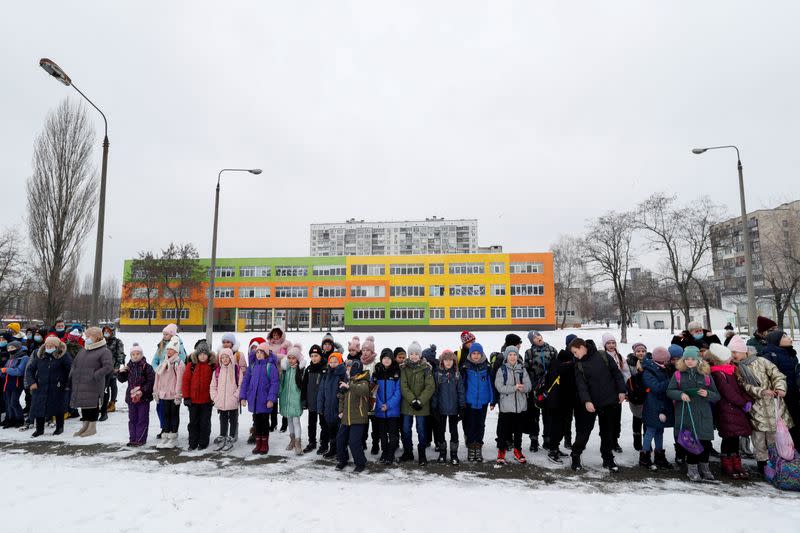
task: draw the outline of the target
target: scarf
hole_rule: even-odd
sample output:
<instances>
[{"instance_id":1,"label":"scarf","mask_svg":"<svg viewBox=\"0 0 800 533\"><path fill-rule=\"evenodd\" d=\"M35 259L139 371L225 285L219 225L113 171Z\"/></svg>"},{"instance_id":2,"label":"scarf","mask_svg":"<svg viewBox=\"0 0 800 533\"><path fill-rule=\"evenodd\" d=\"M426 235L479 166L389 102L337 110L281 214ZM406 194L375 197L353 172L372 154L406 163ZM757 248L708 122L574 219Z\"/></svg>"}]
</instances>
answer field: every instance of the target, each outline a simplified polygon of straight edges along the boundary
<instances>
[{"instance_id":1,"label":"scarf","mask_svg":"<svg viewBox=\"0 0 800 533\"><path fill-rule=\"evenodd\" d=\"M377 354L373 351L372 355L369 357L365 356L362 352L360 359L363 365L368 365L372 363L376 358Z\"/></svg>"},{"instance_id":2,"label":"scarf","mask_svg":"<svg viewBox=\"0 0 800 533\"><path fill-rule=\"evenodd\" d=\"M723 364L721 365L716 365L711 367L711 372L721 372L727 375L733 375L735 368L732 364Z\"/></svg>"},{"instance_id":3,"label":"scarf","mask_svg":"<svg viewBox=\"0 0 800 533\"><path fill-rule=\"evenodd\" d=\"M101 338L100 340L93 343L87 343L86 342L85 347L87 350L91 350L99 348L107 344L105 338Z\"/></svg>"},{"instance_id":4,"label":"scarf","mask_svg":"<svg viewBox=\"0 0 800 533\"><path fill-rule=\"evenodd\" d=\"M179 360L179 356L180 355L176 354L172 356L164 359L160 363L156 372L159 374L163 375L170 366L175 363Z\"/></svg>"},{"instance_id":5,"label":"scarf","mask_svg":"<svg viewBox=\"0 0 800 533\"><path fill-rule=\"evenodd\" d=\"M761 382L757 379L753 371L750 367L753 363L755 363L758 357L754 355L751 355L746 358L738 363L738 368L745 382L749 385L758 387L761 386Z\"/></svg>"}]
</instances>

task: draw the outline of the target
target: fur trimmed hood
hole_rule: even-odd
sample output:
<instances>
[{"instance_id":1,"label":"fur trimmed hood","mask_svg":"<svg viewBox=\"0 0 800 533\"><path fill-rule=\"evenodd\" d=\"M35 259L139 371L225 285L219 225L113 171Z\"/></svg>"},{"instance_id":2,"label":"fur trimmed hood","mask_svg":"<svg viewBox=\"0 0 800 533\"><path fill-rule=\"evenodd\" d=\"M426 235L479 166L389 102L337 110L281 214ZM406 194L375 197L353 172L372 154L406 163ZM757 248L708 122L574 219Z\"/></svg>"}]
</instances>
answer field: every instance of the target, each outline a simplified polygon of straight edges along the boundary
<instances>
[{"instance_id":1,"label":"fur trimmed hood","mask_svg":"<svg viewBox=\"0 0 800 533\"><path fill-rule=\"evenodd\" d=\"M56 350L53 354L47 354L45 350L45 345L43 345L36 350L36 357L43 359L49 355L56 359L61 358L66 352L66 345L60 340L58 340L58 344Z\"/></svg>"},{"instance_id":2,"label":"fur trimmed hood","mask_svg":"<svg viewBox=\"0 0 800 533\"><path fill-rule=\"evenodd\" d=\"M289 369L288 359L289 358L285 357L280 360L280 367L283 372ZM307 365L307 360L304 358L298 358L298 370L304 370Z\"/></svg>"},{"instance_id":3,"label":"fur trimmed hood","mask_svg":"<svg viewBox=\"0 0 800 533\"><path fill-rule=\"evenodd\" d=\"M216 354L213 352L207 352L203 351L202 353L208 353L209 356L208 363L212 368L216 367L218 364ZM195 365L199 363L198 356L199 351L193 351L189 357L191 363L195 364Z\"/></svg>"}]
</instances>

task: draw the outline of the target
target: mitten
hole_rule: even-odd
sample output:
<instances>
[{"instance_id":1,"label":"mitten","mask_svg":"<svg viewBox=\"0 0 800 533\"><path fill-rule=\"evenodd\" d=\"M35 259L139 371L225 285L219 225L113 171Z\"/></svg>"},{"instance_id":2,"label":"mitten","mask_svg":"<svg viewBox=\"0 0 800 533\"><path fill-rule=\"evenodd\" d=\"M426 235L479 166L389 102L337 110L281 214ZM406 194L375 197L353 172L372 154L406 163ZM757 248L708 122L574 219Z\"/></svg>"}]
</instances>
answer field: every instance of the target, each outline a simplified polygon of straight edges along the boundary
<instances>
[{"instance_id":1,"label":"mitten","mask_svg":"<svg viewBox=\"0 0 800 533\"><path fill-rule=\"evenodd\" d=\"M179 398L175 398L174 400L174 404L179 406L181 403L181 399Z\"/></svg>"}]
</instances>

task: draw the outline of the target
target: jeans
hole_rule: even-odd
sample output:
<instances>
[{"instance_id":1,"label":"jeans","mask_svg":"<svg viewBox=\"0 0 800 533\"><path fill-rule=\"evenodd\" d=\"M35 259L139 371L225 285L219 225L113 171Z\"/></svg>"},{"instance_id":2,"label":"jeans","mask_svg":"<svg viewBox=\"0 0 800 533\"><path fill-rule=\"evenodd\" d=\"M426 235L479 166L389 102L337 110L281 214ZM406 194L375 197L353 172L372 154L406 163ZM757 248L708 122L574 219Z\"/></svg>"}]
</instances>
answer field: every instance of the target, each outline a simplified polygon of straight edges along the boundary
<instances>
[{"instance_id":1,"label":"jeans","mask_svg":"<svg viewBox=\"0 0 800 533\"><path fill-rule=\"evenodd\" d=\"M237 409L231 410L219 411L220 429L220 436L225 437L238 438L238 421L239 413Z\"/></svg>"},{"instance_id":2,"label":"jeans","mask_svg":"<svg viewBox=\"0 0 800 533\"><path fill-rule=\"evenodd\" d=\"M700 440L700 442L703 446L703 451L699 454L693 454L684 448L686 455L686 463L691 465L695 465L699 463L708 463L711 449L712 445L710 440Z\"/></svg>"},{"instance_id":3,"label":"jeans","mask_svg":"<svg viewBox=\"0 0 800 533\"><path fill-rule=\"evenodd\" d=\"M663 443L664 428L659 428L645 427L644 436L642 446L642 451L649 452L653 450L651 444L654 439L655 443L654 450L664 450ZM737 439L737 450L738 448L738 437Z\"/></svg>"},{"instance_id":4,"label":"jeans","mask_svg":"<svg viewBox=\"0 0 800 533\"><path fill-rule=\"evenodd\" d=\"M402 441L404 450L408 451L412 450L412 424L416 423L416 429L418 441L418 445L423 447L427 446L425 432L425 426L426 416L404 415L402 417Z\"/></svg>"},{"instance_id":5,"label":"jeans","mask_svg":"<svg viewBox=\"0 0 800 533\"><path fill-rule=\"evenodd\" d=\"M487 411L487 404L482 407L477 409L467 406L465 413L465 438L466 444L483 444L483 440L485 431L485 422Z\"/></svg>"},{"instance_id":6,"label":"jeans","mask_svg":"<svg viewBox=\"0 0 800 533\"><path fill-rule=\"evenodd\" d=\"M499 422L498 449L504 451L508 449L509 444L513 444L513 449L520 449L522 445L522 436L526 413L524 412L520 413L502 412L499 415Z\"/></svg>"},{"instance_id":7,"label":"jeans","mask_svg":"<svg viewBox=\"0 0 800 533\"><path fill-rule=\"evenodd\" d=\"M448 425L449 425L450 435L450 442L453 443L458 444L459 440L458 431L458 415L442 415L437 413L435 416L436 420L436 425L434 435L434 442L437 444L445 444L445 433Z\"/></svg>"},{"instance_id":8,"label":"jeans","mask_svg":"<svg viewBox=\"0 0 800 533\"><path fill-rule=\"evenodd\" d=\"M329 442L328 427L322 415L316 411L308 411L308 423L307 428L309 443L317 443L317 424L320 428L320 445L324 447L328 445Z\"/></svg>"},{"instance_id":9,"label":"jeans","mask_svg":"<svg viewBox=\"0 0 800 533\"><path fill-rule=\"evenodd\" d=\"M367 424L356 424L351 426L345 425L340 425L336 438L336 443L337 459L339 464L345 464L349 461L348 446L353 457L354 462L357 467L363 467L367 462L362 443L362 435L366 432Z\"/></svg>"},{"instance_id":10,"label":"jeans","mask_svg":"<svg viewBox=\"0 0 800 533\"><path fill-rule=\"evenodd\" d=\"M189 447L196 446L202 449L208 447L211 430L211 418L213 406L210 402L208 403L192 403L189 407L189 422L188 426L189 440Z\"/></svg>"},{"instance_id":11,"label":"jeans","mask_svg":"<svg viewBox=\"0 0 800 533\"><path fill-rule=\"evenodd\" d=\"M137 444L143 444L147 441L149 422L150 402L128 403L128 414L129 420L128 424L129 434L129 442Z\"/></svg>"},{"instance_id":12,"label":"jeans","mask_svg":"<svg viewBox=\"0 0 800 533\"><path fill-rule=\"evenodd\" d=\"M393 459L395 453L399 446L399 433L400 417L392 418L376 418L377 429L380 440L382 453L381 458L386 459Z\"/></svg>"},{"instance_id":13,"label":"jeans","mask_svg":"<svg viewBox=\"0 0 800 533\"><path fill-rule=\"evenodd\" d=\"M622 414L618 404L601 408L597 408L595 413L590 413L583 407L576 408L575 412L576 434L575 441L573 442L572 453L572 457L580 457L585 448L595 424L595 419L597 419L599 424L601 443L600 449L603 460L613 459L613 449L615 440L617 415Z\"/></svg>"},{"instance_id":14,"label":"jeans","mask_svg":"<svg viewBox=\"0 0 800 533\"><path fill-rule=\"evenodd\" d=\"M172 399L167 400L160 400L159 403L162 407L163 419L162 431L166 433L177 433L179 428L180 420L180 405L176 405Z\"/></svg>"}]
</instances>

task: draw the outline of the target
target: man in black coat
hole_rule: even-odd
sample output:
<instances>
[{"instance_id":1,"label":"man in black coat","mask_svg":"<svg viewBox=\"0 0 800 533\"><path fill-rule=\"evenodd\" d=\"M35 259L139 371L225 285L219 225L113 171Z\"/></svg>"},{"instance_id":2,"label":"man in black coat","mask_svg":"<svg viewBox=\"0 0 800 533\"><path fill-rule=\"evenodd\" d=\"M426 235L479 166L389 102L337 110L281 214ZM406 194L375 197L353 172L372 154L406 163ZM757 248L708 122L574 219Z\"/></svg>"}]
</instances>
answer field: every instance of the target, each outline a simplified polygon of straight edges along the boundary
<instances>
[{"instance_id":1,"label":"man in black coat","mask_svg":"<svg viewBox=\"0 0 800 533\"><path fill-rule=\"evenodd\" d=\"M579 404L575 409L576 435L571 454L573 470L582 470L580 457L585 448L597 418L599 423L601 440L601 455L603 459L603 466L616 473L619 469L614 460L613 451L615 436L615 407L626 400L626 385L619 367L606 351L598 351L592 342L589 346L583 339L577 338L570 342L569 349L575 357L575 381Z\"/></svg>"},{"instance_id":2,"label":"man in black coat","mask_svg":"<svg viewBox=\"0 0 800 533\"><path fill-rule=\"evenodd\" d=\"M687 324L687 329L680 334L673 337L671 344L676 344L680 346L684 349L689 346L694 346L700 349L704 347L707 348L713 343L722 344L718 336L712 332L703 328L703 327L698 321L692 321Z\"/></svg>"}]
</instances>

